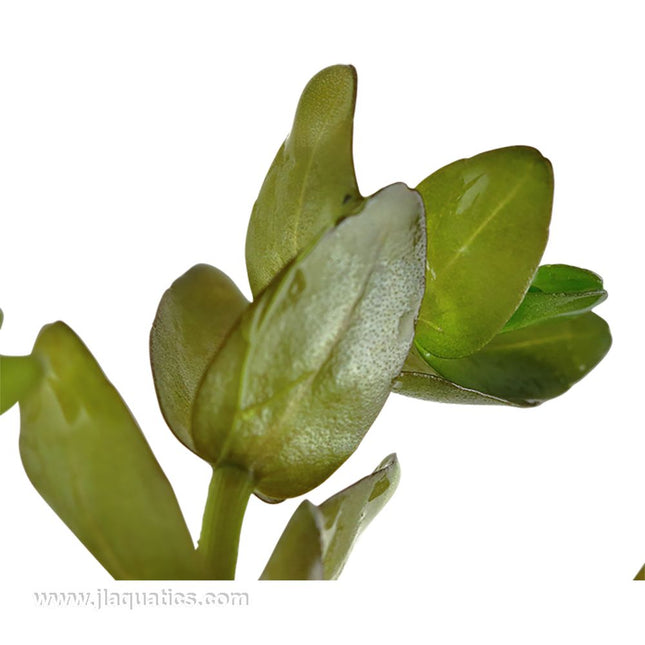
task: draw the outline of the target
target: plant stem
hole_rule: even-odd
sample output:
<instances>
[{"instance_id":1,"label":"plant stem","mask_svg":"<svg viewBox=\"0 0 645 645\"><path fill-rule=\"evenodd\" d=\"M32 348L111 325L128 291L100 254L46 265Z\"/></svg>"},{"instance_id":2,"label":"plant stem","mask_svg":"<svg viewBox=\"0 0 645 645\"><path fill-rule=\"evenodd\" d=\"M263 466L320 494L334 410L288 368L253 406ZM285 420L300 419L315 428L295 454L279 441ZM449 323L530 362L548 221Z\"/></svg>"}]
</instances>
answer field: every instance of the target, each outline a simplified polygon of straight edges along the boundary
<instances>
[{"instance_id":1,"label":"plant stem","mask_svg":"<svg viewBox=\"0 0 645 645\"><path fill-rule=\"evenodd\" d=\"M203 518L201 534L197 551L202 557L205 578L215 580L234 580L241 527L248 501L254 489L254 483L250 473L235 466L225 464L214 467Z\"/></svg>"}]
</instances>

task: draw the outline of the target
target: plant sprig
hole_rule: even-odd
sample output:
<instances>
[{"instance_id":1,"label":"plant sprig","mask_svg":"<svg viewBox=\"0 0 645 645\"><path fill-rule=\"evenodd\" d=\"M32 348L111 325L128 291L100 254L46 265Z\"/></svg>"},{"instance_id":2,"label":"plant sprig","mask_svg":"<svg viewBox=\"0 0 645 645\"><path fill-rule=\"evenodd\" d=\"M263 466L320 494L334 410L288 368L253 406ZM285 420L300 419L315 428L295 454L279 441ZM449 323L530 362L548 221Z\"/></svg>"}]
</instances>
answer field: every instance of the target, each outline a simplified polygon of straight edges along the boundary
<instances>
[{"instance_id":1,"label":"plant sprig","mask_svg":"<svg viewBox=\"0 0 645 645\"><path fill-rule=\"evenodd\" d=\"M591 310L607 297L601 278L592 272L562 264L538 266L547 241L553 197L553 172L550 162L532 147L516 146L491 151L445 166L411 189L397 182L368 197L360 194L354 169L352 143L357 77L352 66L336 65L323 70L308 83L299 102L291 132L274 159L252 211L246 242L246 263L254 301L248 302L234 283L217 268L201 264L186 271L163 295L152 326L149 347L155 386L163 416L178 440L213 468L199 544L194 545L171 486L129 410L80 339L63 322L43 327L30 356L0 358L0 413L19 401L21 410L20 452L25 470L36 489L111 575L120 579L233 579L243 518L252 493L271 503L308 493L328 478L357 448L392 391L431 401L530 407L562 394L600 362L612 344L608 325ZM372 473L318 506L306 500L296 509L262 575L263 579L337 579L360 532L391 497L399 478L399 462L391 455Z\"/></svg>"}]
</instances>

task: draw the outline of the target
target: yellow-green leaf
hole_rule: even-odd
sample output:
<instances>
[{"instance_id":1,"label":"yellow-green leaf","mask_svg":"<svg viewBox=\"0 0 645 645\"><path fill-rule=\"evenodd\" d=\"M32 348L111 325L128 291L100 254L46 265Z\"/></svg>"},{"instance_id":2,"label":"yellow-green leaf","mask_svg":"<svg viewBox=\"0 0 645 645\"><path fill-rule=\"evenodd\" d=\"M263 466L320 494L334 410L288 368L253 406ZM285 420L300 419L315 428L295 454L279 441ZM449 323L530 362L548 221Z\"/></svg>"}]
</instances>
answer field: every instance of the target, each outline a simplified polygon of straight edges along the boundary
<instances>
[{"instance_id":1,"label":"yellow-green leaf","mask_svg":"<svg viewBox=\"0 0 645 645\"><path fill-rule=\"evenodd\" d=\"M274 499L297 496L320 484L352 454L380 411L410 349L414 324L423 292L425 245L422 203L417 193L398 183L367 199L361 213L347 218L303 252L244 313L211 364L196 396L192 435L198 452L212 464L227 462L253 473L259 494Z\"/></svg>"},{"instance_id":2,"label":"yellow-green leaf","mask_svg":"<svg viewBox=\"0 0 645 645\"><path fill-rule=\"evenodd\" d=\"M254 205L247 233L246 248L247 269L253 295L257 296L290 261L323 231L335 224L340 218L357 210L362 200L356 183L352 155L353 121L356 97L356 71L352 66L336 65L323 70L313 77L304 90L298 105L291 133L278 151Z\"/></svg>"},{"instance_id":3,"label":"yellow-green leaf","mask_svg":"<svg viewBox=\"0 0 645 645\"><path fill-rule=\"evenodd\" d=\"M536 270L547 240L553 193L553 177L550 163L536 150L526 147L510 147L484 153L446 166L424 180L417 189L423 198L426 212L428 246L426 290L419 317L415 341L425 352L448 358L463 357L480 349L498 333L520 304Z\"/></svg>"},{"instance_id":4,"label":"yellow-green leaf","mask_svg":"<svg viewBox=\"0 0 645 645\"><path fill-rule=\"evenodd\" d=\"M302 503L292 517L274 550L261 577L265 580L337 579L341 573L356 541L361 533L392 496L397 487L400 476L400 469L396 455L389 455L373 473L333 496L319 506L315 506L308 501Z\"/></svg>"},{"instance_id":5,"label":"yellow-green leaf","mask_svg":"<svg viewBox=\"0 0 645 645\"><path fill-rule=\"evenodd\" d=\"M42 374L42 370L38 361L31 356L0 356L0 415L8 410L31 390L37 383Z\"/></svg>"},{"instance_id":6,"label":"yellow-green leaf","mask_svg":"<svg viewBox=\"0 0 645 645\"><path fill-rule=\"evenodd\" d=\"M300 504L288 523L275 548L261 576L260 580L325 580L323 567L324 551L324 519L319 508L307 500Z\"/></svg>"},{"instance_id":7,"label":"yellow-green leaf","mask_svg":"<svg viewBox=\"0 0 645 645\"><path fill-rule=\"evenodd\" d=\"M32 352L43 365L45 372L37 387L21 400L20 452L27 475L40 494L111 575L118 579L189 579L199 577L193 543L171 486L129 410L80 339L63 322L43 327Z\"/></svg>"},{"instance_id":8,"label":"yellow-green leaf","mask_svg":"<svg viewBox=\"0 0 645 645\"><path fill-rule=\"evenodd\" d=\"M174 282L162 297L151 331L150 342L150 355L155 387L162 412L169 426L179 440L193 451L194 446L190 430L192 407L199 383L207 367L229 331L249 303L231 280L223 273L210 265L200 264L193 267Z\"/></svg>"}]
</instances>

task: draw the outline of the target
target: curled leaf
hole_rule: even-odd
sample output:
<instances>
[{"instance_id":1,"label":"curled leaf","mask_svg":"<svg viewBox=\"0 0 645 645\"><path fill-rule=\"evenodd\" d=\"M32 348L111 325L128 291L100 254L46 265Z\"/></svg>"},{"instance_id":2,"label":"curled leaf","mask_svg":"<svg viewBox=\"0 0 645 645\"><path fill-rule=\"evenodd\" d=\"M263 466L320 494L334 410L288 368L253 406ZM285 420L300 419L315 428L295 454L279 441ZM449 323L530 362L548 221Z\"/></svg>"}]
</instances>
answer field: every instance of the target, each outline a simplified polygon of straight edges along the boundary
<instances>
[{"instance_id":1,"label":"curled leaf","mask_svg":"<svg viewBox=\"0 0 645 645\"><path fill-rule=\"evenodd\" d=\"M158 399L163 415L174 434L190 449L195 450L190 430L192 407L199 383L207 367L229 331L249 303L231 280L222 272L211 266L200 264L193 267L174 282L163 295L153 323L150 338L150 353L153 376Z\"/></svg>"},{"instance_id":2,"label":"curled leaf","mask_svg":"<svg viewBox=\"0 0 645 645\"><path fill-rule=\"evenodd\" d=\"M304 90L298 105L291 133L280 148L272 164L253 209L247 233L246 248L246 263L252 291L255 297L268 286L275 276L321 233L336 223L340 218L359 209L362 200L357 186L352 157L353 120L356 98L356 71L352 66L336 65L323 70L313 77Z\"/></svg>"},{"instance_id":3,"label":"curled leaf","mask_svg":"<svg viewBox=\"0 0 645 645\"><path fill-rule=\"evenodd\" d=\"M380 411L408 353L414 333L414 322L423 292L425 247L422 205L417 193L398 183L367 199L362 212L347 218L303 252L243 314L208 369L197 394L193 419L193 436L197 451L212 464L227 462L252 472L257 484L256 493L277 500L300 495L321 483L352 454Z\"/></svg>"},{"instance_id":4,"label":"curled leaf","mask_svg":"<svg viewBox=\"0 0 645 645\"><path fill-rule=\"evenodd\" d=\"M264 580L274 580L337 579L342 571L353 547L360 534L389 500L396 489L400 476L400 468L396 455L389 455L374 472L317 506L305 500L297 509L279 540L261 577Z\"/></svg>"},{"instance_id":5,"label":"curled leaf","mask_svg":"<svg viewBox=\"0 0 645 645\"><path fill-rule=\"evenodd\" d=\"M589 311L607 298L607 293L604 289L602 279L594 272L567 265L556 264L540 266L530 287L519 307L501 331L512 331L553 317L576 315Z\"/></svg>"},{"instance_id":6,"label":"curled leaf","mask_svg":"<svg viewBox=\"0 0 645 645\"><path fill-rule=\"evenodd\" d=\"M129 410L80 339L63 322L44 327L34 346L33 354L43 365L45 372L37 387L21 400L20 451L24 467L33 485L52 508L112 576L118 579L190 579L198 577L194 547L172 488Z\"/></svg>"},{"instance_id":7,"label":"curled leaf","mask_svg":"<svg viewBox=\"0 0 645 645\"><path fill-rule=\"evenodd\" d=\"M499 332L520 304L536 270L547 240L553 193L553 177L550 163L535 149L517 146L495 150L450 164L431 175L417 186L425 204L428 240L426 290L418 320L415 342L423 351L447 358L463 357L483 347Z\"/></svg>"}]
</instances>

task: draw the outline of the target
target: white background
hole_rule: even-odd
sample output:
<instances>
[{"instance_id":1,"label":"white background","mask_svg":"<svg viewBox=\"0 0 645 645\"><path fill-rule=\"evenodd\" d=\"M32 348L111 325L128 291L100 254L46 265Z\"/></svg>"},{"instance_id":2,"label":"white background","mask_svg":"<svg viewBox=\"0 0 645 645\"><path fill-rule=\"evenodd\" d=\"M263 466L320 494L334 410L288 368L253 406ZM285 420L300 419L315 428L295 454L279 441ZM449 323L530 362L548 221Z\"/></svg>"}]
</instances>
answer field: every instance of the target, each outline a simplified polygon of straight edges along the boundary
<instances>
[{"instance_id":1,"label":"white background","mask_svg":"<svg viewBox=\"0 0 645 645\"><path fill-rule=\"evenodd\" d=\"M535 410L447 406L393 396L355 455L310 498L317 503L365 474L390 452L397 451L404 473L398 493L361 538L339 583L254 583L298 499L274 507L252 499L244 528L237 584L208 583L191 588L250 592L251 609L44 610L33 607L32 591L160 588L114 583L31 488L20 464L17 446L19 415L15 409L0 419L0 561L2 630L20 629L20 641L111 642L142 637L184 642L271 641L321 643L341 639L443 643L642 643L645 620L645 583L630 582L645 560L645 431L642 420L642 328L640 267L643 233L643 43L636 2L339 2L62 2L0 1L0 305L5 313L0 353L28 353L41 325L62 318L83 338L132 409L177 492L191 529L197 534L209 469L174 440L158 411L148 364L147 335L160 295L172 280L198 261L214 264L229 274L248 295L243 252L248 216L267 168L290 126L298 96L310 76L330 63L354 63L360 75L354 152L363 195L400 179L412 186L443 164L496 147L521 143L539 148L555 165L556 191L550 242L544 260L588 267L603 275L611 298L598 310L611 324L615 343L604 363L566 395Z\"/></svg>"}]
</instances>

